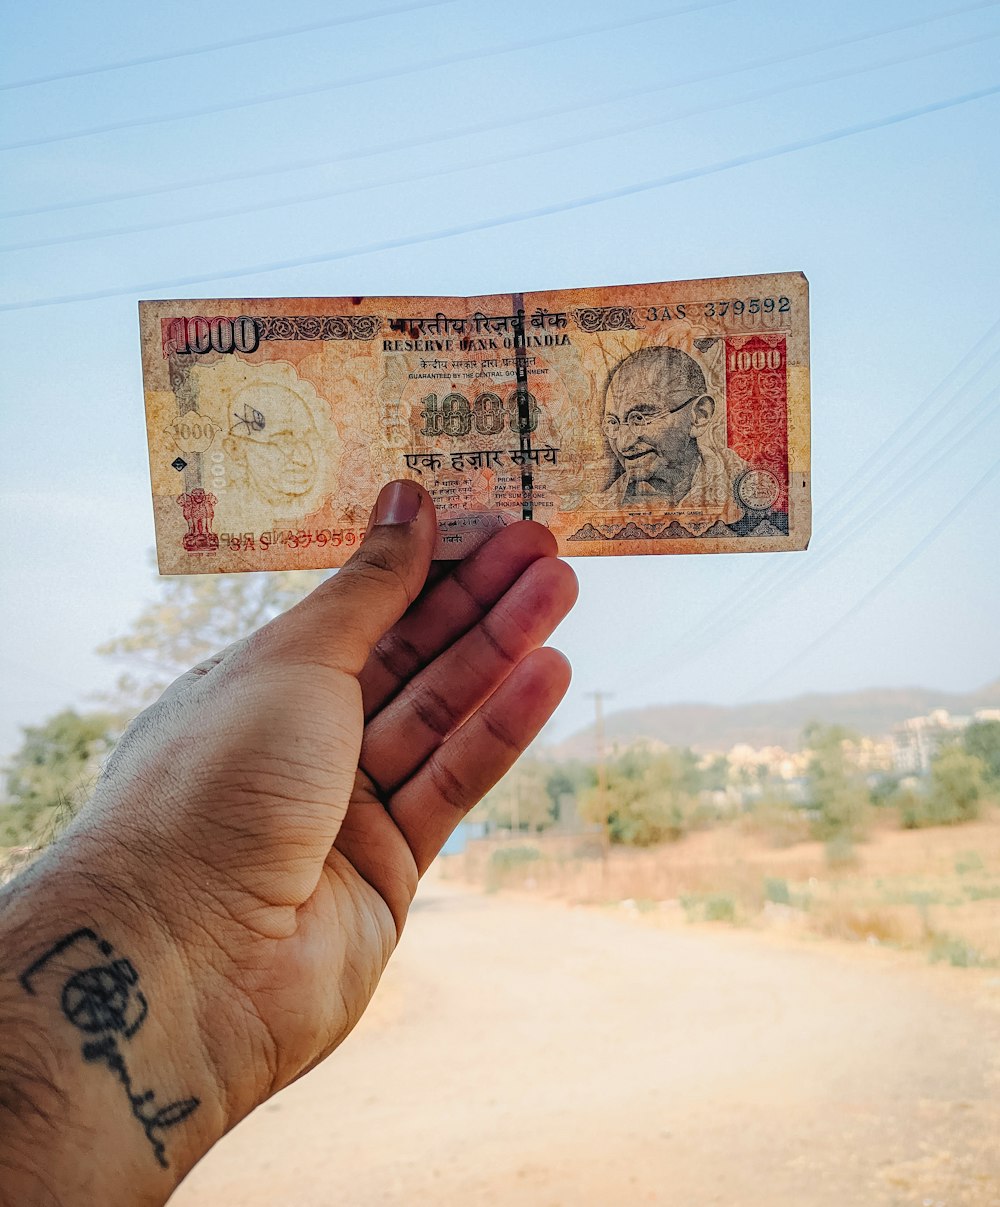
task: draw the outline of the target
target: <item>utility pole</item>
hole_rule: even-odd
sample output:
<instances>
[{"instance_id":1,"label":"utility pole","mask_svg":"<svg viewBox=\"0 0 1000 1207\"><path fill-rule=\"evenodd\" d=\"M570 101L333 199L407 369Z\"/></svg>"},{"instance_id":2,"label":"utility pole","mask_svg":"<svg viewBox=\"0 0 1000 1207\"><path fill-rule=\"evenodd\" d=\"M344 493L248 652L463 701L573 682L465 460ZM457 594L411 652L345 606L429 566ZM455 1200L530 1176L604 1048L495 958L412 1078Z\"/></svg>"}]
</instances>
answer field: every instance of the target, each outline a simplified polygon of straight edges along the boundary
<instances>
[{"instance_id":1,"label":"utility pole","mask_svg":"<svg viewBox=\"0 0 1000 1207\"><path fill-rule=\"evenodd\" d=\"M595 748L599 790L603 805L607 805L607 777L603 701L612 697L613 693L602 691L595 691L584 694L594 700L595 710Z\"/></svg>"},{"instance_id":2,"label":"utility pole","mask_svg":"<svg viewBox=\"0 0 1000 1207\"><path fill-rule=\"evenodd\" d=\"M607 856L610 843L610 834L608 822L608 792L603 702L612 697L613 693L598 690L584 694L595 701L595 748L599 798L601 803L601 809L604 820L602 827L602 869L605 880L607 876Z\"/></svg>"}]
</instances>

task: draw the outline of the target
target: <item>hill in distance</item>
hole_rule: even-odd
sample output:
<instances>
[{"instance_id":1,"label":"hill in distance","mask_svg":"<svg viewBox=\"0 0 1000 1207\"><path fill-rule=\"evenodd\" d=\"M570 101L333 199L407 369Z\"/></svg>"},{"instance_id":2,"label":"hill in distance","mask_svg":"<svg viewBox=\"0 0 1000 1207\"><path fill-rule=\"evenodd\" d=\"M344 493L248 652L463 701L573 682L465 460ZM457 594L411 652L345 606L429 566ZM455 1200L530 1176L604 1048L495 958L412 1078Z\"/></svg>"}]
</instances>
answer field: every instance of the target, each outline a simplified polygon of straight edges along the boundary
<instances>
[{"instance_id":1,"label":"hill in distance","mask_svg":"<svg viewBox=\"0 0 1000 1207\"><path fill-rule=\"evenodd\" d=\"M757 702L736 706L723 706L700 703L683 703L622 710L605 716L605 738L608 751L646 738L672 746L688 746L704 751L724 751L741 742L756 748L779 746L790 751L800 749L802 732L809 723L838 724L872 738L882 737L904 720L942 708L955 715L968 715L979 709L1000 708L1000 678L968 693L952 693L926 688L876 688L844 693L811 693L783 700ZM594 753L594 727L589 725L552 749L556 757L590 759Z\"/></svg>"}]
</instances>

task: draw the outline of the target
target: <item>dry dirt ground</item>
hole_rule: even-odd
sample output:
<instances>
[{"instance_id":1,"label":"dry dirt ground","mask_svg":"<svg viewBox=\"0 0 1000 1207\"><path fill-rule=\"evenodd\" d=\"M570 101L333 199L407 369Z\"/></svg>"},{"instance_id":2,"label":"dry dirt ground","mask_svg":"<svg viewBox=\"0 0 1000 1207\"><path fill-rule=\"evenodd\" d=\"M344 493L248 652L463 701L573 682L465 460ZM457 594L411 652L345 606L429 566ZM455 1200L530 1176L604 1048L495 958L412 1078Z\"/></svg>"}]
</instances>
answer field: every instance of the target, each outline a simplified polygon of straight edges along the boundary
<instances>
[{"instance_id":1,"label":"dry dirt ground","mask_svg":"<svg viewBox=\"0 0 1000 1207\"><path fill-rule=\"evenodd\" d=\"M171 1207L367 1207L377 1205L599 1207L638 1204L745 1207L996 1207L1000 1202L1000 972L929 965L916 954L707 927L670 929L610 911L485 894L432 879L421 888L402 943L364 1020L336 1055L247 1119L196 1168L171 1201Z\"/></svg>"}]
</instances>

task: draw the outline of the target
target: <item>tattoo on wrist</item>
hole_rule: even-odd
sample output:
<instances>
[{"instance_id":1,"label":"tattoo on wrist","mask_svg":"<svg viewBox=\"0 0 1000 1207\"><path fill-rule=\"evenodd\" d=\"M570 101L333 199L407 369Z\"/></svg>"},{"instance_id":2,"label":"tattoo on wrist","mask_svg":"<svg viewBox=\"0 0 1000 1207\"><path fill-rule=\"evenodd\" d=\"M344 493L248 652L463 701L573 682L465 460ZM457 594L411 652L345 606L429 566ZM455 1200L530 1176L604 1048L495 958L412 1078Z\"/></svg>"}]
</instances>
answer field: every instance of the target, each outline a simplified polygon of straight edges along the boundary
<instances>
[{"instance_id":1,"label":"tattoo on wrist","mask_svg":"<svg viewBox=\"0 0 1000 1207\"><path fill-rule=\"evenodd\" d=\"M81 928L61 938L19 976L19 983L31 997L47 991L57 992L64 1017L86 1035L80 1054L87 1063L103 1063L118 1079L126 1094L133 1116L142 1126L159 1165L168 1168L164 1141L157 1136L190 1116L201 1103L197 1097L182 1098L157 1107L155 1090L136 1091L121 1046L138 1032L148 1016L149 1004L138 986L139 974L130 960L116 955L113 945L89 928Z\"/></svg>"}]
</instances>

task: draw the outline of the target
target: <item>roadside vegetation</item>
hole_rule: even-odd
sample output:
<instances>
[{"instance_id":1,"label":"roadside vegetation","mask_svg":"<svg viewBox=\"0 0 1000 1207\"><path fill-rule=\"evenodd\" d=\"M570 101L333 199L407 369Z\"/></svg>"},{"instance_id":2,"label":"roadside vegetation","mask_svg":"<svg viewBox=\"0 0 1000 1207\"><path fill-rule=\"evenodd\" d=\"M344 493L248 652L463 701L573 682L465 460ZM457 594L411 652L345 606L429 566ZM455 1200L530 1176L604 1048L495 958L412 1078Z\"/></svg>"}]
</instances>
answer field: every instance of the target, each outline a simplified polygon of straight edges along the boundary
<instances>
[{"instance_id":1,"label":"roadside vegetation","mask_svg":"<svg viewBox=\"0 0 1000 1207\"><path fill-rule=\"evenodd\" d=\"M690 751L633 746L600 770L590 765L523 760L471 816L474 838L463 853L446 859L445 873L488 888L538 893L580 903L613 907L667 924L727 924L921 951L930 959L958 967L1000 967L1000 721L978 721L936 751L925 775L900 775L866 768L861 740L842 728L812 724L805 732L802 776L778 779L733 765L723 756L699 757Z\"/></svg>"},{"instance_id":2,"label":"roadside vegetation","mask_svg":"<svg viewBox=\"0 0 1000 1207\"><path fill-rule=\"evenodd\" d=\"M496 890L514 889L625 909L640 916L689 924L778 927L803 933L925 950L930 958L961 967L1000 965L1000 720L976 721L938 745L921 775L890 772L872 753L873 743L839 726L812 724L802 734L801 750L783 760L743 747L712 755L650 742L633 744L600 761L554 760L543 752L523 758L470 815L466 853L445 859L446 872ZM46 845L84 803L126 723L176 676L298 600L322 579L320 572L284 574L186 577L159 579L159 598L137 617L130 630L98 652L119 662L123 671L114 693L91 708L67 708L23 732L23 743L0 772L0 879L11 876Z\"/></svg>"}]
</instances>

